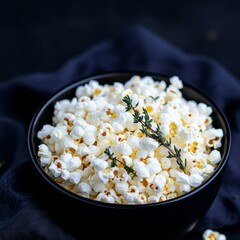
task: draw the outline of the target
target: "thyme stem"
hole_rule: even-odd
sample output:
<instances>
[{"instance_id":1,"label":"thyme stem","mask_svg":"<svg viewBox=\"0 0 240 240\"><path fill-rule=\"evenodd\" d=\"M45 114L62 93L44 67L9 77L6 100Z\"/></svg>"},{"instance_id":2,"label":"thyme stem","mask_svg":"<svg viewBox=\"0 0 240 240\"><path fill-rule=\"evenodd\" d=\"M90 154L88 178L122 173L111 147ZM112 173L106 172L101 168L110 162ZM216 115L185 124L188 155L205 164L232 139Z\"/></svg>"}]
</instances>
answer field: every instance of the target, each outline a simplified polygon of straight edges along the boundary
<instances>
[{"instance_id":1,"label":"thyme stem","mask_svg":"<svg viewBox=\"0 0 240 240\"><path fill-rule=\"evenodd\" d=\"M127 166L126 163L121 161L114 156L114 152L113 154L110 150L110 147L106 148L108 149L105 149L104 153L108 155L109 159L112 160L111 165L111 167L113 167L117 166L117 162L121 163L124 167L124 168L127 172L128 174L132 173L134 178L135 175L136 177L136 174L132 167Z\"/></svg>"},{"instance_id":2,"label":"thyme stem","mask_svg":"<svg viewBox=\"0 0 240 240\"><path fill-rule=\"evenodd\" d=\"M175 158L181 170L185 172L186 164L186 158L184 165L181 157L181 149L178 149L175 145L171 146L171 139L167 140L160 129L160 127L158 123L155 131L152 127L152 121L153 121L150 117L146 109L142 107L143 113L141 114L137 109L138 103L134 106L133 107L132 100L128 95L122 99L126 104L126 111L128 111L132 110L133 120L134 123L141 123L141 129L139 130L147 136L157 141L160 145L160 146L164 146L168 151L168 158Z\"/></svg>"}]
</instances>

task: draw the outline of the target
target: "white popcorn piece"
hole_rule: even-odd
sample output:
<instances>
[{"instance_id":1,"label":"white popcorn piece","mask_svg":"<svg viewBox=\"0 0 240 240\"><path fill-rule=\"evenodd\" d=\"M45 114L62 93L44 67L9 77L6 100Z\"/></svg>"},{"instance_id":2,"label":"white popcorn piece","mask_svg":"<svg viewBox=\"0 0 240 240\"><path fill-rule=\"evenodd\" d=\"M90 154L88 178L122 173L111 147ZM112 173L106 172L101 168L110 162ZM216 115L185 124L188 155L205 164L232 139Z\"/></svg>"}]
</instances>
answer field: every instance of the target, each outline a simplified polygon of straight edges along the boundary
<instances>
[{"instance_id":1,"label":"white popcorn piece","mask_svg":"<svg viewBox=\"0 0 240 240\"><path fill-rule=\"evenodd\" d=\"M144 137L140 139L139 146L141 150L145 150L145 151L149 152L156 149L158 146L159 145L158 142L151 138L147 137Z\"/></svg>"},{"instance_id":2,"label":"white popcorn piece","mask_svg":"<svg viewBox=\"0 0 240 240\"><path fill-rule=\"evenodd\" d=\"M116 192L120 194L123 194L128 191L129 185L127 182L117 182L115 185Z\"/></svg>"},{"instance_id":3,"label":"white popcorn piece","mask_svg":"<svg viewBox=\"0 0 240 240\"><path fill-rule=\"evenodd\" d=\"M209 116L212 112L213 111L211 107L210 106L206 106L208 105L204 103L199 103L198 106L199 113L206 116Z\"/></svg>"},{"instance_id":4,"label":"white popcorn piece","mask_svg":"<svg viewBox=\"0 0 240 240\"><path fill-rule=\"evenodd\" d=\"M146 166L148 170L151 175L153 174L155 175L161 171L162 169L160 164L157 158L155 158L151 157L153 158L148 158L147 161L147 166Z\"/></svg>"},{"instance_id":5,"label":"white popcorn piece","mask_svg":"<svg viewBox=\"0 0 240 240\"><path fill-rule=\"evenodd\" d=\"M227 239L225 235L217 231L213 231L212 229L206 229L203 233L202 235L203 239L204 240L225 240Z\"/></svg>"},{"instance_id":6,"label":"white popcorn piece","mask_svg":"<svg viewBox=\"0 0 240 240\"><path fill-rule=\"evenodd\" d=\"M149 204L150 203L155 203L159 202L159 200L158 196L152 195L150 195L147 200Z\"/></svg>"},{"instance_id":7,"label":"white popcorn piece","mask_svg":"<svg viewBox=\"0 0 240 240\"><path fill-rule=\"evenodd\" d=\"M181 192L185 193L190 192L191 188L190 185L186 184L181 184L179 187L180 192Z\"/></svg>"},{"instance_id":8,"label":"white popcorn piece","mask_svg":"<svg viewBox=\"0 0 240 240\"><path fill-rule=\"evenodd\" d=\"M179 98L183 96L182 95L181 91L179 91L179 89L172 85L171 85L169 86L168 86L166 90L167 96L167 98L171 99L170 100L175 98Z\"/></svg>"},{"instance_id":9,"label":"white popcorn piece","mask_svg":"<svg viewBox=\"0 0 240 240\"><path fill-rule=\"evenodd\" d=\"M165 157L164 157L160 159L160 161L162 169L166 170L170 168L171 168L171 160L169 158Z\"/></svg>"},{"instance_id":10,"label":"white popcorn piece","mask_svg":"<svg viewBox=\"0 0 240 240\"><path fill-rule=\"evenodd\" d=\"M176 178L176 182L180 184L190 184L190 180L188 175L175 169L171 169L170 172L170 176L171 176Z\"/></svg>"},{"instance_id":11,"label":"white popcorn piece","mask_svg":"<svg viewBox=\"0 0 240 240\"><path fill-rule=\"evenodd\" d=\"M209 175L211 175L214 171L215 170L214 166L213 166L209 164L207 164L204 170L206 174L207 173Z\"/></svg>"},{"instance_id":12,"label":"white popcorn piece","mask_svg":"<svg viewBox=\"0 0 240 240\"><path fill-rule=\"evenodd\" d=\"M97 146L93 145L89 145L88 149L89 149L91 155L93 155L97 157L101 154L101 149Z\"/></svg>"},{"instance_id":13,"label":"white popcorn piece","mask_svg":"<svg viewBox=\"0 0 240 240\"><path fill-rule=\"evenodd\" d=\"M96 137L94 133L90 132L86 132L83 137L84 142L88 145L91 145L95 143L96 139Z\"/></svg>"},{"instance_id":14,"label":"white popcorn piece","mask_svg":"<svg viewBox=\"0 0 240 240\"><path fill-rule=\"evenodd\" d=\"M149 171L144 163L140 161L136 161L134 164L133 168L136 173L136 174L140 179L145 178L149 178L150 176L150 175Z\"/></svg>"},{"instance_id":15,"label":"white popcorn piece","mask_svg":"<svg viewBox=\"0 0 240 240\"><path fill-rule=\"evenodd\" d=\"M118 151L120 154L128 156L132 154L132 149L130 145L128 144L126 140L125 140L121 142L117 145L116 146L117 153Z\"/></svg>"},{"instance_id":16,"label":"white popcorn piece","mask_svg":"<svg viewBox=\"0 0 240 240\"><path fill-rule=\"evenodd\" d=\"M216 149L221 147L222 145L221 140L223 136L223 132L222 129L217 129L214 128L210 129L204 132L203 136L205 137L206 143L208 147L212 147Z\"/></svg>"},{"instance_id":17,"label":"white popcorn piece","mask_svg":"<svg viewBox=\"0 0 240 240\"><path fill-rule=\"evenodd\" d=\"M128 190L128 192L125 192L123 197L125 202L128 204L133 204L137 202L138 200L138 192L139 194L137 187L133 186L131 186Z\"/></svg>"},{"instance_id":18,"label":"white popcorn piece","mask_svg":"<svg viewBox=\"0 0 240 240\"><path fill-rule=\"evenodd\" d=\"M208 157L208 161L209 160L211 164L218 164L221 160L221 155L219 151L218 150L215 150L211 151L211 152Z\"/></svg>"},{"instance_id":19,"label":"white popcorn piece","mask_svg":"<svg viewBox=\"0 0 240 240\"><path fill-rule=\"evenodd\" d=\"M66 135L62 137L61 141L61 145L62 149L66 150L67 149L71 148L77 150L78 147L75 143L73 138L69 135Z\"/></svg>"},{"instance_id":20,"label":"white popcorn piece","mask_svg":"<svg viewBox=\"0 0 240 240\"><path fill-rule=\"evenodd\" d=\"M114 197L110 194L109 195L109 191L106 190L105 192L101 192L97 195L96 200L103 202L110 203L115 203L115 201Z\"/></svg>"},{"instance_id":21,"label":"white popcorn piece","mask_svg":"<svg viewBox=\"0 0 240 240\"><path fill-rule=\"evenodd\" d=\"M96 109L96 103L93 101L92 100L88 101L85 105L85 108L84 109L89 112L94 112Z\"/></svg>"},{"instance_id":22,"label":"white popcorn piece","mask_svg":"<svg viewBox=\"0 0 240 240\"><path fill-rule=\"evenodd\" d=\"M82 175L82 171L80 170L76 170L78 171L74 171L70 173L69 181L73 183L74 184L78 184L80 182Z\"/></svg>"},{"instance_id":23,"label":"white popcorn piece","mask_svg":"<svg viewBox=\"0 0 240 240\"><path fill-rule=\"evenodd\" d=\"M62 160L66 165L67 170L69 171L73 171L77 169L81 166L82 162L79 157L74 157L68 158L69 157L65 158Z\"/></svg>"},{"instance_id":24,"label":"white popcorn piece","mask_svg":"<svg viewBox=\"0 0 240 240\"><path fill-rule=\"evenodd\" d=\"M121 124L115 121L111 121L113 122L111 123L115 133L118 134L123 132L124 130L124 126Z\"/></svg>"},{"instance_id":25,"label":"white popcorn piece","mask_svg":"<svg viewBox=\"0 0 240 240\"><path fill-rule=\"evenodd\" d=\"M107 169L99 170L97 173L98 176L101 182L105 184L108 183L109 179L112 179L114 176L113 172L108 168Z\"/></svg>"},{"instance_id":26,"label":"white popcorn piece","mask_svg":"<svg viewBox=\"0 0 240 240\"><path fill-rule=\"evenodd\" d=\"M78 125L75 125L70 133L70 134L73 138L74 139L82 138L83 137L85 132L83 128Z\"/></svg>"},{"instance_id":27,"label":"white popcorn piece","mask_svg":"<svg viewBox=\"0 0 240 240\"><path fill-rule=\"evenodd\" d=\"M131 178L128 173L127 173L125 169L116 167L113 167L112 170L114 177L111 179L115 184L121 182L126 182L131 180Z\"/></svg>"},{"instance_id":28,"label":"white popcorn piece","mask_svg":"<svg viewBox=\"0 0 240 240\"><path fill-rule=\"evenodd\" d=\"M84 182L80 182L78 185L79 190L82 195L87 195L85 194L89 195L91 193L92 189L90 185L88 183Z\"/></svg>"},{"instance_id":29,"label":"white popcorn piece","mask_svg":"<svg viewBox=\"0 0 240 240\"><path fill-rule=\"evenodd\" d=\"M139 124L134 123L133 121L133 117L131 113L128 112L124 115L126 115L126 128L130 131L134 131L138 129L139 128Z\"/></svg>"},{"instance_id":30,"label":"white popcorn piece","mask_svg":"<svg viewBox=\"0 0 240 240\"><path fill-rule=\"evenodd\" d=\"M136 200L135 200L137 204L143 204L147 203L147 198L145 194L140 193L139 195L138 193Z\"/></svg>"},{"instance_id":31,"label":"white popcorn piece","mask_svg":"<svg viewBox=\"0 0 240 240\"><path fill-rule=\"evenodd\" d=\"M124 156L121 156L119 160L124 163L128 166L131 167L133 164L133 159L131 157L123 155Z\"/></svg>"},{"instance_id":32,"label":"white popcorn piece","mask_svg":"<svg viewBox=\"0 0 240 240\"><path fill-rule=\"evenodd\" d=\"M204 179L201 175L197 174L191 174L189 177L190 185L193 187L197 187L201 185Z\"/></svg>"},{"instance_id":33,"label":"white popcorn piece","mask_svg":"<svg viewBox=\"0 0 240 240\"><path fill-rule=\"evenodd\" d=\"M202 175L204 171L204 170L197 167L193 167L189 170L191 175L195 174Z\"/></svg>"},{"instance_id":34,"label":"white popcorn piece","mask_svg":"<svg viewBox=\"0 0 240 240\"><path fill-rule=\"evenodd\" d=\"M170 83L176 88L179 89L183 88L183 84L181 80L180 80L178 76L173 76L169 78Z\"/></svg>"},{"instance_id":35,"label":"white popcorn piece","mask_svg":"<svg viewBox=\"0 0 240 240\"><path fill-rule=\"evenodd\" d=\"M84 144L83 144L79 145L79 146L77 151L80 156L83 157L87 155L91 154L91 152L89 148L89 147Z\"/></svg>"},{"instance_id":36,"label":"white popcorn piece","mask_svg":"<svg viewBox=\"0 0 240 240\"><path fill-rule=\"evenodd\" d=\"M38 147L38 155L40 158L40 163L42 167L43 167L47 165L51 164L52 160L52 154L47 145L43 144L40 144Z\"/></svg>"},{"instance_id":37,"label":"white popcorn piece","mask_svg":"<svg viewBox=\"0 0 240 240\"><path fill-rule=\"evenodd\" d=\"M139 84L141 80L140 76L135 75L133 76L126 82L124 87L127 88L131 89L135 87Z\"/></svg>"},{"instance_id":38,"label":"white popcorn piece","mask_svg":"<svg viewBox=\"0 0 240 240\"><path fill-rule=\"evenodd\" d=\"M108 162L103 160L99 158L96 158L92 161L91 166L95 167L93 168L97 170L95 171L98 171L106 169L108 166Z\"/></svg>"},{"instance_id":39,"label":"white popcorn piece","mask_svg":"<svg viewBox=\"0 0 240 240\"><path fill-rule=\"evenodd\" d=\"M148 184L147 188L147 192L151 195L154 194L154 196L157 192L157 194L162 193L163 190L165 186L166 182L166 181L165 177L161 175L157 175L152 182Z\"/></svg>"},{"instance_id":40,"label":"white popcorn piece","mask_svg":"<svg viewBox=\"0 0 240 240\"><path fill-rule=\"evenodd\" d=\"M92 187L95 192L98 193L102 192L105 188L106 188L104 183L100 182L97 183L92 186Z\"/></svg>"},{"instance_id":41,"label":"white popcorn piece","mask_svg":"<svg viewBox=\"0 0 240 240\"><path fill-rule=\"evenodd\" d=\"M53 140L56 141L60 141L63 137L64 136L68 134L67 131L66 127L64 126L58 126L60 127L55 127L51 133L51 135L50 135Z\"/></svg>"},{"instance_id":42,"label":"white popcorn piece","mask_svg":"<svg viewBox=\"0 0 240 240\"><path fill-rule=\"evenodd\" d=\"M167 200L173 199L177 197L177 194L175 193L171 193L167 195Z\"/></svg>"},{"instance_id":43,"label":"white popcorn piece","mask_svg":"<svg viewBox=\"0 0 240 240\"><path fill-rule=\"evenodd\" d=\"M37 137L42 140L43 139L47 137L50 137L51 134L54 129L54 127L48 124L44 125L42 129L39 131L38 130Z\"/></svg>"},{"instance_id":44,"label":"white popcorn piece","mask_svg":"<svg viewBox=\"0 0 240 240\"><path fill-rule=\"evenodd\" d=\"M59 167L53 162L52 162L48 169L49 169L49 170L55 178L59 177L61 175L62 169Z\"/></svg>"},{"instance_id":45,"label":"white popcorn piece","mask_svg":"<svg viewBox=\"0 0 240 240\"><path fill-rule=\"evenodd\" d=\"M127 143L128 141L128 143L132 149L138 149L139 147L139 142L140 140L137 136L132 135L128 136Z\"/></svg>"},{"instance_id":46,"label":"white popcorn piece","mask_svg":"<svg viewBox=\"0 0 240 240\"><path fill-rule=\"evenodd\" d=\"M64 125L68 127L68 128L72 128L74 126L74 122L76 119L75 115L71 113L67 113L63 114L63 121Z\"/></svg>"},{"instance_id":47,"label":"white popcorn piece","mask_svg":"<svg viewBox=\"0 0 240 240\"><path fill-rule=\"evenodd\" d=\"M125 136L126 135L120 134L116 137L116 144L120 144L121 143L126 139Z\"/></svg>"},{"instance_id":48,"label":"white popcorn piece","mask_svg":"<svg viewBox=\"0 0 240 240\"><path fill-rule=\"evenodd\" d=\"M63 169L61 173L61 178L66 181L67 180L70 178L70 172L68 170L64 169Z\"/></svg>"},{"instance_id":49,"label":"white popcorn piece","mask_svg":"<svg viewBox=\"0 0 240 240\"><path fill-rule=\"evenodd\" d=\"M163 190L163 194L167 194L175 192L176 188L176 186L173 179L170 177L168 179L167 177L166 183Z\"/></svg>"}]
</instances>

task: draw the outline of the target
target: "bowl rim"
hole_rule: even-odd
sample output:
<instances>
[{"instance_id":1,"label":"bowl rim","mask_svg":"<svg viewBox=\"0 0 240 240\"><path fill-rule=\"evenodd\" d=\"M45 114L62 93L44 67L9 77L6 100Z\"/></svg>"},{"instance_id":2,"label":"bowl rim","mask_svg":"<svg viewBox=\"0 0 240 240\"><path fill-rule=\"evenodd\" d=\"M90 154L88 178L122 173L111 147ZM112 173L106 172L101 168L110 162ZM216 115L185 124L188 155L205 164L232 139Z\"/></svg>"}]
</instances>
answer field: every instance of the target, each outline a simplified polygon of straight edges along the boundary
<instances>
[{"instance_id":1,"label":"bowl rim","mask_svg":"<svg viewBox=\"0 0 240 240\"><path fill-rule=\"evenodd\" d=\"M44 111L46 107L50 104L65 92L76 87L84 84L92 80L99 80L103 79L107 77L115 76L127 75L130 77L136 75L143 76L150 76L154 79L155 78L163 78L164 81L175 75L170 75L159 73L147 71L120 71L111 71L92 74L79 78L70 82L61 87L49 96L47 100L42 103L37 109L34 114L30 122L28 129L27 138L27 142L28 152L30 156L31 161L44 180L48 182L51 186L65 195L78 201L92 205L108 208L129 209L127 208L136 209L146 207L153 207L172 204L183 201L185 199L187 199L196 194L202 190L208 185L212 183L215 178L220 174L227 163L228 162L231 148L231 131L229 123L227 118L223 111L221 110L213 100L199 89L181 79L183 86L191 89L196 92L209 102L215 109L215 110L221 117L226 129L226 143L227 145L225 154L222 158L219 164L213 174L203 183L189 192L175 198L160 202L153 203L135 204L130 204L108 203L99 201L82 196L72 192L66 189L62 186L51 179L50 176L45 173L37 160L34 155L34 147L33 143L34 141L33 137L34 127L38 119Z\"/></svg>"}]
</instances>

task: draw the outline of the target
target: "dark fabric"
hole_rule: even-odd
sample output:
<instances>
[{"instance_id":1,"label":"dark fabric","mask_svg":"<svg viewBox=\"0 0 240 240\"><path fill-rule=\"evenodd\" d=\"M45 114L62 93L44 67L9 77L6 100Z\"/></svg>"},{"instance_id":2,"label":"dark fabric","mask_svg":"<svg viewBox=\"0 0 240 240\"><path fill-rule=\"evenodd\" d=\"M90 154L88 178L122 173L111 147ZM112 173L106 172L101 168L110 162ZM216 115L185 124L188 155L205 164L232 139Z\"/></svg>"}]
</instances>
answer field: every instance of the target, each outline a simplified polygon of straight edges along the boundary
<instances>
[{"instance_id":1,"label":"dark fabric","mask_svg":"<svg viewBox=\"0 0 240 240\"><path fill-rule=\"evenodd\" d=\"M90 75L110 71L125 70L146 71L171 75L177 75L184 81L205 92L223 111L229 120L232 133L232 145L231 154L220 191L216 199L206 215L193 231L202 233L207 227L217 230L235 226L240 223L240 175L239 170L240 158L238 153L240 145L240 82L219 64L213 60L200 56L193 55L183 52L141 26L132 26L115 39L103 42L95 46L68 62L57 71L48 73L36 73L7 80L0 85L0 158L5 164L0 171L0 239L77 239L74 233L63 227L52 215L46 199L47 194L34 180L34 174L27 147L27 132L30 121L35 112L52 94L63 86L79 78ZM65 221L73 221L71 218Z\"/></svg>"}]
</instances>

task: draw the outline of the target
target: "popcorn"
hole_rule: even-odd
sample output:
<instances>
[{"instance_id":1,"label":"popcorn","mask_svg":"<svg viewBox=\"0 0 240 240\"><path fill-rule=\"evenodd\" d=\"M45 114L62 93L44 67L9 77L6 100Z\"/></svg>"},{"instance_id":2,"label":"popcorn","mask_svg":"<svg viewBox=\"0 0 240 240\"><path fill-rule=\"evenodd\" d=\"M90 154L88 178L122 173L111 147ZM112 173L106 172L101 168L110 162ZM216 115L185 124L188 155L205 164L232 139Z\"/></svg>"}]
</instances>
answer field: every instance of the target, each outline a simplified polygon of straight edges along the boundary
<instances>
[{"instance_id":1,"label":"popcorn","mask_svg":"<svg viewBox=\"0 0 240 240\"><path fill-rule=\"evenodd\" d=\"M43 167L50 164L52 161L52 154L47 145L43 144L40 144L38 147L38 155L40 158L40 162L42 167Z\"/></svg>"},{"instance_id":2,"label":"popcorn","mask_svg":"<svg viewBox=\"0 0 240 240\"><path fill-rule=\"evenodd\" d=\"M201 175L197 174L191 174L189 177L189 181L191 186L193 187L197 187L202 184L202 183L204 179Z\"/></svg>"},{"instance_id":3,"label":"popcorn","mask_svg":"<svg viewBox=\"0 0 240 240\"><path fill-rule=\"evenodd\" d=\"M104 169L99 171L98 170L97 174L101 182L105 184L109 181L109 179L113 178L114 176L113 172L109 169Z\"/></svg>"},{"instance_id":4,"label":"popcorn","mask_svg":"<svg viewBox=\"0 0 240 240\"><path fill-rule=\"evenodd\" d=\"M123 197L124 197L125 202L128 204L133 204L138 201L138 194L139 192L136 186L130 186L128 190L128 192L125 192Z\"/></svg>"},{"instance_id":5,"label":"popcorn","mask_svg":"<svg viewBox=\"0 0 240 240\"><path fill-rule=\"evenodd\" d=\"M47 124L45 125L44 125L42 129L37 133L37 137L42 140L43 139L47 137L50 137L51 134L54 129L54 127L48 124Z\"/></svg>"},{"instance_id":6,"label":"popcorn","mask_svg":"<svg viewBox=\"0 0 240 240\"><path fill-rule=\"evenodd\" d=\"M66 168L70 171L71 171L75 170L80 167L82 163L79 157L72 157L72 155L70 154L65 154L61 156L61 159L64 164L65 162Z\"/></svg>"},{"instance_id":7,"label":"popcorn","mask_svg":"<svg viewBox=\"0 0 240 240\"><path fill-rule=\"evenodd\" d=\"M67 113L63 114L63 124L69 128L71 129L73 127L75 119L76 119L75 115L70 113Z\"/></svg>"},{"instance_id":8,"label":"popcorn","mask_svg":"<svg viewBox=\"0 0 240 240\"><path fill-rule=\"evenodd\" d=\"M61 174L61 178L66 181L67 180L70 178L70 172L68 170L64 169L65 170L62 170Z\"/></svg>"},{"instance_id":9,"label":"popcorn","mask_svg":"<svg viewBox=\"0 0 240 240\"><path fill-rule=\"evenodd\" d=\"M176 88L179 89L183 88L183 86L182 82L179 78L178 76L172 76L174 77L170 77L169 80L172 85Z\"/></svg>"},{"instance_id":10,"label":"popcorn","mask_svg":"<svg viewBox=\"0 0 240 240\"><path fill-rule=\"evenodd\" d=\"M160 161L162 169L166 170L170 168L171 166L171 160L169 158L165 157L164 157L160 159Z\"/></svg>"},{"instance_id":11,"label":"popcorn","mask_svg":"<svg viewBox=\"0 0 240 240\"><path fill-rule=\"evenodd\" d=\"M96 158L92 161L91 166L92 166L94 167L96 171L103 170L107 168L108 167L108 163L105 161L99 158Z\"/></svg>"},{"instance_id":12,"label":"popcorn","mask_svg":"<svg viewBox=\"0 0 240 240\"><path fill-rule=\"evenodd\" d=\"M125 140L121 142L119 142L119 143L116 147L116 149L120 154L128 156L132 154L132 149L130 145L128 144L126 140Z\"/></svg>"},{"instance_id":13,"label":"popcorn","mask_svg":"<svg viewBox=\"0 0 240 240\"><path fill-rule=\"evenodd\" d=\"M70 173L70 177L69 178L70 182L72 182L72 183L77 185L79 183L82 176L82 171L80 170L76 170L78 171L74 171Z\"/></svg>"},{"instance_id":14,"label":"popcorn","mask_svg":"<svg viewBox=\"0 0 240 240\"><path fill-rule=\"evenodd\" d=\"M127 182L119 182L115 184L115 188L117 193L123 194L128 191L129 185Z\"/></svg>"},{"instance_id":15,"label":"popcorn","mask_svg":"<svg viewBox=\"0 0 240 240\"><path fill-rule=\"evenodd\" d=\"M80 157L81 157L91 154L91 152L88 146L85 145L87 144L82 143L84 144L79 145L79 147L77 151Z\"/></svg>"},{"instance_id":16,"label":"popcorn","mask_svg":"<svg viewBox=\"0 0 240 240\"><path fill-rule=\"evenodd\" d=\"M206 229L203 233L202 238L203 236L203 240L225 240L227 239L225 235L221 233L217 232L219 231L214 231L210 229Z\"/></svg>"},{"instance_id":17,"label":"popcorn","mask_svg":"<svg viewBox=\"0 0 240 240\"><path fill-rule=\"evenodd\" d=\"M65 150L69 148L75 149L75 151L78 147L76 143L75 145L74 139L69 135L66 135L62 137L61 142L61 146L63 150Z\"/></svg>"},{"instance_id":18,"label":"popcorn","mask_svg":"<svg viewBox=\"0 0 240 240\"><path fill-rule=\"evenodd\" d=\"M52 125L46 124L37 132L37 136L40 141L38 148L38 156L41 167L54 181L70 191L87 198L108 203L129 204L145 204L166 201L182 195L203 184L214 172L221 159L221 148L224 134L223 130L214 128L214 120L211 116L213 111L211 107L204 103L186 99L182 97L183 82L176 75L169 79L170 83L167 87L166 81L156 81L150 76L141 77L136 75L124 83L116 82L111 85L107 84L102 85L94 79L76 88L75 96L71 100L65 99L57 101L53 108ZM170 143L168 148L154 137L150 137L152 133L148 127L142 131L142 122L134 123L134 110L126 111L126 103L122 98L128 95L131 99L132 106L142 115L144 107L150 118L150 128L155 132L160 130L165 140ZM184 171L175 157L171 155L177 151L183 163ZM212 237L211 231L204 235ZM110 153L108 155L105 149L109 149ZM149 131L149 134L144 134L145 130Z\"/></svg>"},{"instance_id":19,"label":"popcorn","mask_svg":"<svg viewBox=\"0 0 240 240\"><path fill-rule=\"evenodd\" d=\"M84 182L80 182L78 185L79 190L82 195L86 195L85 194L89 195L90 194L92 189L90 185L88 183Z\"/></svg>"},{"instance_id":20,"label":"popcorn","mask_svg":"<svg viewBox=\"0 0 240 240\"><path fill-rule=\"evenodd\" d=\"M161 166L157 158L148 158L147 161L147 168L149 172L152 176L153 173L154 175L158 173L162 170L161 167Z\"/></svg>"},{"instance_id":21,"label":"popcorn","mask_svg":"<svg viewBox=\"0 0 240 240\"><path fill-rule=\"evenodd\" d=\"M78 139L83 137L85 132L83 128L77 125L75 125L70 133L70 134L73 138L74 139Z\"/></svg>"},{"instance_id":22,"label":"popcorn","mask_svg":"<svg viewBox=\"0 0 240 240\"><path fill-rule=\"evenodd\" d=\"M134 163L134 167L132 168L136 171L136 175L141 179L142 178L149 178L150 176L149 170L148 170L146 165L142 162L140 161L138 161Z\"/></svg>"},{"instance_id":23,"label":"popcorn","mask_svg":"<svg viewBox=\"0 0 240 240\"><path fill-rule=\"evenodd\" d=\"M114 131L116 134L121 133L124 131L124 126L119 123L115 122L117 121L112 121L112 125L111 125L114 130Z\"/></svg>"},{"instance_id":24,"label":"popcorn","mask_svg":"<svg viewBox=\"0 0 240 240\"><path fill-rule=\"evenodd\" d=\"M98 194L96 198L96 200L108 203L115 203L115 201L114 197L110 194L108 193L111 193L107 190L104 190L104 191Z\"/></svg>"},{"instance_id":25,"label":"popcorn","mask_svg":"<svg viewBox=\"0 0 240 240\"><path fill-rule=\"evenodd\" d=\"M221 160L221 155L219 151L218 150L214 150L209 154L208 158L211 163L212 164L216 164L220 162Z\"/></svg>"},{"instance_id":26,"label":"popcorn","mask_svg":"<svg viewBox=\"0 0 240 240\"><path fill-rule=\"evenodd\" d=\"M154 150L158 147L159 143L154 140L148 137L144 137L140 139L139 143L139 147L141 150L142 151L150 152L150 151Z\"/></svg>"},{"instance_id":27,"label":"popcorn","mask_svg":"<svg viewBox=\"0 0 240 240\"><path fill-rule=\"evenodd\" d=\"M223 133L222 129L217 129L213 128L208 130L203 134L204 136L206 141L206 145L209 147L214 147L214 149L222 147L221 146L221 138L223 137Z\"/></svg>"},{"instance_id":28,"label":"popcorn","mask_svg":"<svg viewBox=\"0 0 240 240\"><path fill-rule=\"evenodd\" d=\"M53 130L50 135L53 140L57 142L61 140L62 138L68 134L67 132L67 128L64 126L58 126L60 127L55 127Z\"/></svg>"},{"instance_id":29,"label":"popcorn","mask_svg":"<svg viewBox=\"0 0 240 240\"><path fill-rule=\"evenodd\" d=\"M139 147L139 142L140 140L137 136L132 135L128 136L127 143L128 141L128 143L132 149L138 149Z\"/></svg>"},{"instance_id":30,"label":"popcorn","mask_svg":"<svg viewBox=\"0 0 240 240\"><path fill-rule=\"evenodd\" d=\"M59 177L60 175L62 170L61 167L60 167L56 164L58 163L52 162L48 169L49 169L49 170L55 178Z\"/></svg>"},{"instance_id":31,"label":"popcorn","mask_svg":"<svg viewBox=\"0 0 240 240\"><path fill-rule=\"evenodd\" d=\"M166 182L166 181L165 177L161 175L157 175L152 182L148 184L147 188L147 192L151 195L153 194L153 195L157 194L162 193L163 190L165 186Z\"/></svg>"}]
</instances>

